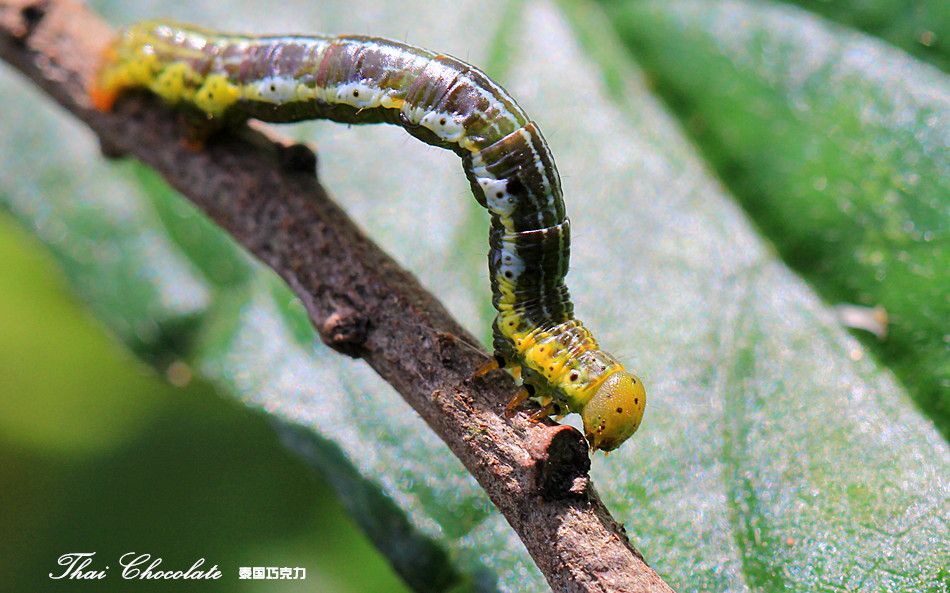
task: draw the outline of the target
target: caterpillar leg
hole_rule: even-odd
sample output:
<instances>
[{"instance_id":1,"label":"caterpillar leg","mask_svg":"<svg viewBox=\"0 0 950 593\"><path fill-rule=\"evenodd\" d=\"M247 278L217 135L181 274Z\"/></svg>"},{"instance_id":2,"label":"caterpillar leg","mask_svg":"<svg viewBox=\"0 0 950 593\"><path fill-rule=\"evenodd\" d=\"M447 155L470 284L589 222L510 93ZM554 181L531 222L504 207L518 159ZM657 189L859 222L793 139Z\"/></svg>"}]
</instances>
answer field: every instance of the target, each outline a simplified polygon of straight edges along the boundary
<instances>
[{"instance_id":1,"label":"caterpillar leg","mask_svg":"<svg viewBox=\"0 0 950 593\"><path fill-rule=\"evenodd\" d=\"M550 402L542 406L542 408L536 411L529 416L529 421L537 422L544 418L549 417L555 414L559 413L559 406L551 400Z\"/></svg>"},{"instance_id":2,"label":"caterpillar leg","mask_svg":"<svg viewBox=\"0 0 950 593\"><path fill-rule=\"evenodd\" d=\"M205 117L199 117L192 113L182 113L179 117L184 133L183 145L188 151L198 152L204 149L208 142L212 137L223 129L223 123L216 119L209 119Z\"/></svg>"},{"instance_id":3,"label":"caterpillar leg","mask_svg":"<svg viewBox=\"0 0 950 593\"><path fill-rule=\"evenodd\" d=\"M539 421L543 418L548 417L552 417L558 422L564 418L570 411L561 403L555 400L550 396L545 396L540 399L541 408L530 415L529 419L533 421Z\"/></svg>"},{"instance_id":4,"label":"caterpillar leg","mask_svg":"<svg viewBox=\"0 0 950 593\"><path fill-rule=\"evenodd\" d=\"M98 110L104 112L111 112L119 93L114 90L109 90L103 89L98 83L93 83L88 90L90 100L93 106Z\"/></svg>"},{"instance_id":5,"label":"caterpillar leg","mask_svg":"<svg viewBox=\"0 0 950 593\"><path fill-rule=\"evenodd\" d=\"M472 379L483 376L491 372L506 367L506 361L498 355L495 355L475 372L472 377Z\"/></svg>"},{"instance_id":6,"label":"caterpillar leg","mask_svg":"<svg viewBox=\"0 0 950 593\"><path fill-rule=\"evenodd\" d=\"M508 404L505 409L506 416L511 416L519 405L533 396L533 388L529 385L523 385Z\"/></svg>"}]
</instances>

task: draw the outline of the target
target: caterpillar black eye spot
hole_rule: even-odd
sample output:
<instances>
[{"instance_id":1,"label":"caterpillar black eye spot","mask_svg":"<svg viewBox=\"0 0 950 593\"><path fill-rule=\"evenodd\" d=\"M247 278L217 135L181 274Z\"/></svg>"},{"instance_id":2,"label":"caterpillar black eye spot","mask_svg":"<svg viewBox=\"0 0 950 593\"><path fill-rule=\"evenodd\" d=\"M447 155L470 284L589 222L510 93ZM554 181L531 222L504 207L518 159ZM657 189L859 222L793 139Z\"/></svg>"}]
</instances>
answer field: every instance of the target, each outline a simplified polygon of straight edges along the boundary
<instances>
[{"instance_id":1,"label":"caterpillar black eye spot","mask_svg":"<svg viewBox=\"0 0 950 593\"><path fill-rule=\"evenodd\" d=\"M276 92L276 85L272 83L270 86L271 93L272 92Z\"/></svg>"},{"instance_id":2,"label":"caterpillar black eye spot","mask_svg":"<svg viewBox=\"0 0 950 593\"><path fill-rule=\"evenodd\" d=\"M576 382L579 378L579 374L576 370L571 372L569 375L569 380L572 382Z\"/></svg>"},{"instance_id":3,"label":"caterpillar black eye spot","mask_svg":"<svg viewBox=\"0 0 950 593\"><path fill-rule=\"evenodd\" d=\"M354 89L352 93L354 98L358 98L359 96L359 90L355 89Z\"/></svg>"},{"instance_id":4,"label":"caterpillar black eye spot","mask_svg":"<svg viewBox=\"0 0 950 593\"><path fill-rule=\"evenodd\" d=\"M615 409L618 414L622 414L623 413L623 409L621 407L619 407Z\"/></svg>"},{"instance_id":5,"label":"caterpillar black eye spot","mask_svg":"<svg viewBox=\"0 0 950 593\"><path fill-rule=\"evenodd\" d=\"M504 192L499 191L499 192L496 193L496 198L500 199L501 198L505 195Z\"/></svg>"},{"instance_id":6,"label":"caterpillar black eye spot","mask_svg":"<svg viewBox=\"0 0 950 593\"><path fill-rule=\"evenodd\" d=\"M443 117L440 121L440 125L445 126L447 122L448 121L444 118Z\"/></svg>"}]
</instances>

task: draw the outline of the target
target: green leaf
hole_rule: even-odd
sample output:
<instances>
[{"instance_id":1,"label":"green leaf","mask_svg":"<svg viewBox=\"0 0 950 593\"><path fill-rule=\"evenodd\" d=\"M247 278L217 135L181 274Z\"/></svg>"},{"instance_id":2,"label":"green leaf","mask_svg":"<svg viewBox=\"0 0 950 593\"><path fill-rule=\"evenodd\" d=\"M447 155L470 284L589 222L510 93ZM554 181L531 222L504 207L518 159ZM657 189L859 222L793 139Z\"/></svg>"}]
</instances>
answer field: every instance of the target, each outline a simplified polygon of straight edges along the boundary
<instances>
[{"instance_id":1,"label":"green leaf","mask_svg":"<svg viewBox=\"0 0 950 593\"><path fill-rule=\"evenodd\" d=\"M867 341L872 349L909 386L918 402L950 436L950 163L950 78L882 43L790 7L740 3L629 3L618 9L614 24L640 53L689 120L709 157L788 262L812 282L828 301L884 308L890 320L886 341Z\"/></svg>"},{"instance_id":2,"label":"green leaf","mask_svg":"<svg viewBox=\"0 0 950 593\"><path fill-rule=\"evenodd\" d=\"M592 475L598 490L652 566L678 591L822 590L946 591L950 558L950 454L947 443L917 411L904 389L839 323L809 285L786 268L754 227L656 97L596 9L585 3L457 2L452 6L377 1L245 3L239 11L215 15L216 3L198 0L176 17L235 31L315 30L386 35L461 56L496 77L540 124L558 161L575 236L569 282L579 316L646 382L649 402L642 430L617 452L593 461ZM272 415L286 441L325 475L394 565L418 590L543 591L547 587L511 530L456 460L394 392L361 364L330 352L316 340L298 303L273 275L251 262L181 200L131 163L103 163L88 133L50 113L27 121L11 113L38 112L36 92L18 89L1 121L18 133L2 139L3 203L50 245L79 289L122 338L157 361L179 357L230 398ZM321 180L368 232L431 289L465 325L487 341L492 314L485 263L487 216L471 198L456 157L409 140L399 128L344 127L323 122L284 130L317 145ZM758 122L742 124L741 110L732 133L762 142ZM128 5L111 4L109 18L131 22ZM145 325L156 333L122 331Z\"/></svg>"},{"instance_id":3,"label":"green leaf","mask_svg":"<svg viewBox=\"0 0 950 593\"><path fill-rule=\"evenodd\" d=\"M791 3L882 39L946 71L950 70L950 15L946 3L941 0L916 0L910 3L905 0L840 0L833 2L822 0L795 0Z\"/></svg>"}]
</instances>

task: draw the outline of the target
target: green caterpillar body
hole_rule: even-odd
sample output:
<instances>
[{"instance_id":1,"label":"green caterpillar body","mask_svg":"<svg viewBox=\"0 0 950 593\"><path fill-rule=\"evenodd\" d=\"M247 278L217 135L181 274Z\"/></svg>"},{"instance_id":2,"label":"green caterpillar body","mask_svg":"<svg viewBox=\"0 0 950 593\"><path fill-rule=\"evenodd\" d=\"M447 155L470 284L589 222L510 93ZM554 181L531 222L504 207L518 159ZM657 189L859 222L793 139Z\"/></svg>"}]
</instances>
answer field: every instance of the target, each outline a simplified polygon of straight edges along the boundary
<instances>
[{"instance_id":1,"label":"green caterpillar body","mask_svg":"<svg viewBox=\"0 0 950 593\"><path fill-rule=\"evenodd\" d=\"M197 112L208 130L254 118L268 122L291 122L317 118L352 124L387 123L399 125L424 142L455 151L460 157L475 198L491 215L489 266L495 308L494 345L496 356L505 366L519 367L528 393L541 400L543 414L580 413L591 450L612 451L637 431L645 407L643 384L612 356L602 350L589 330L576 319L564 280L568 270L570 233L556 167L543 135L506 91L476 68L457 59L395 41L365 36L284 36L260 37L225 35L170 23L144 22L125 30L109 48L90 94L96 106L107 111L123 90L148 88L169 103Z\"/></svg>"}]
</instances>

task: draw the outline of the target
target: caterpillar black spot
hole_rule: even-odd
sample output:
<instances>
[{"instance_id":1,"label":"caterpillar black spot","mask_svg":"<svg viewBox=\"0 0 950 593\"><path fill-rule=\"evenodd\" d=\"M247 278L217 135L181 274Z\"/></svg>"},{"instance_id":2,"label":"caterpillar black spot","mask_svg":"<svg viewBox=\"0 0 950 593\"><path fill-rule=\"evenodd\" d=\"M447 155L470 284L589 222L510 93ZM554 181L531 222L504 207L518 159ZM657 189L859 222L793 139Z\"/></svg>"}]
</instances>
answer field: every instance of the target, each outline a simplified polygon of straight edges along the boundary
<instances>
[{"instance_id":1,"label":"caterpillar black spot","mask_svg":"<svg viewBox=\"0 0 950 593\"><path fill-rule=\"evenodd\" d=\"M496 317L493 328L495 356L510 367L520 367L524 383L543 406L543 414L557 414L564 409L581 415L591 450L614 450L638 429L645 407L643 384L612 356L601 349L592 334L575 316L565 281L570 253L570 230L555 162L539 129L503 88L476 68L457 59L395 41L369 36L281 36L259 37L220 34L193 27L151 21L134 25L121 33L107 51L89 94L97 108L108 111L123 90L143 87L197 115L204 133L253 118L269 122L292 122L317 118L352 124L387 123L399 125L424 142L454 151L460 156L475 199L491 213L489 265Z\"/></svg>"}]
</instances>

